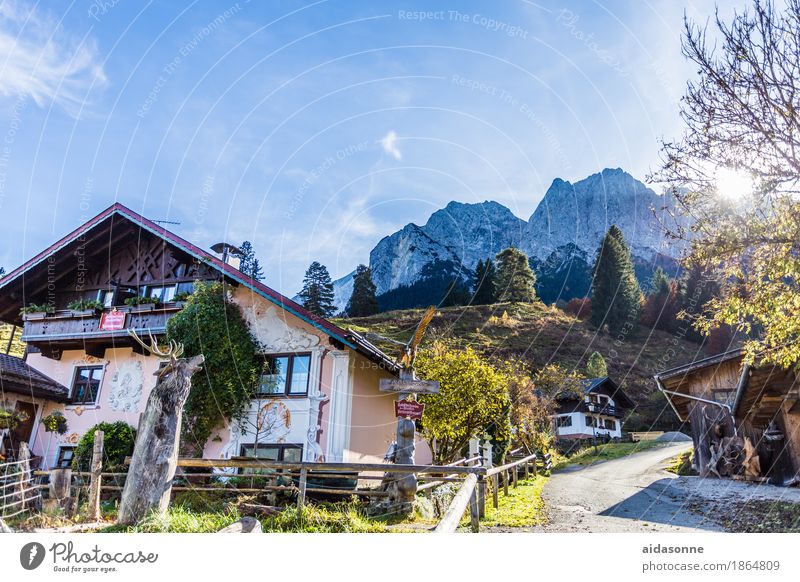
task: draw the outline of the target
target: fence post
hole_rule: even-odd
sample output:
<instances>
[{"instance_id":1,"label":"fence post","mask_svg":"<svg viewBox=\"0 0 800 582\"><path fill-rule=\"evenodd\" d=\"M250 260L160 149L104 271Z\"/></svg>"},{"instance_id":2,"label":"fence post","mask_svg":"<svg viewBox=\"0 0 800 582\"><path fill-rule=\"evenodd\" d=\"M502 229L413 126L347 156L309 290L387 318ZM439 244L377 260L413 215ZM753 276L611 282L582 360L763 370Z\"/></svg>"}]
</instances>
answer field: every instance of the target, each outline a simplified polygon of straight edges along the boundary
<instances>
[{"instance_id":1,"label":"fence post","mask_svg":"<svg viewBox=\"0 0 800 582\"><path fill-rule=\"evenodd\" d=\"M526 461L523 463L524 475L525 480L528 480L530 476L529 469L529 462L531 461Z\"/></svg>"},{"instance_id":2,"label":"fence post","mask_svg":"<svg viewBox=\"0 0 800 582\"><path fill-rule=\"evenodd\" d=\"M480 519L485 517L486 484L486 482L483 475L478 475L477 491L478 499L478 511Z\"/></svg>"},{"instance_id":3,"label":"fence post","mask_svg":"<svg viewBox=\"0 0 800 582\"><path fill-rule=\"evenodd\" d=\"M492 476L492 487L493 505L495 509L499 508L499 477L497 473Z\"/></svg>"},{"instance_id":4,"label":"fence post","mask_svg":"<svg viewBox=\"0 0 800 582\"><path fill-rule=\"evenodd\" d=\"M470 509L471 526L471 530L474 534L479 532L479 524L480 518L479 514L478 493L478 487L476 486L472 493L470 497L469 505ZM481 476L478 477L480 483Z\"/></svg>"},{"instance_id":5,"label":"fence post","mask_svg":"<svg viewBox=\"0 0 800 582\"><path fill-rule=\"evenodd\" d=\"M538 457L538 453L534 453L536 455L532 461L532 468L533 476L536 477L538 469L537 470Z\"/></svg>"},{"instance_id":6,"label":"fence post","mask_svg":"<svg viewBox=\"0 0 800 582\"><path fill-rule=\"evenodd\" d=\"M486 496L487 483L485 478L481 475L478 482L479 490L479 503L480 517L485 518ZM481 450L483 467L488 470L488 469L492 468L492 443L487 439L479 449ZM496 496L495 488L493 485L493 496Z\"/></svg>"},{"instance_id":7,"label":"fence post","mask_svg":"<svg viewBox=\"0 0 800 582\"><path fill-rule=\"evenodd\" d=\"M297 503L298 510L302 510L304 505L305 501L307 482L307 475L308 471L305 467L300 470L299 485L299 489Z\"/></svg>"},{"instance_id":8,"label":"fence post","mask_svg":"<svg viewBox=\"0 0 800 582\"><path fill-rule=\"evenodd\" d=\"M18 477L16 481L16 492L19 499L20 508L25 511L28 507L28 489L32 482L31 478L30 463L30 451L26 442L21 442L19 448L18 463Z\"/></svg>"},{"instance_id":9,"label":"fence post","mask_svg":"<svg viewBox=\"0 0 800 582\"><path fill-rule=\"evenodd\" d=\"M509 478L508 471L507 469L503 471L502 470L503 477L503 481L504 495L508 497L508 484Z\"/></svg>"},{"instance_id":10,"label":"fence post","mask_svg":"<svg viewBox=\"0 0 800 582\"><path fill-rule=\"evenodd\" d=\"M512 473L512 477L513 487L517 489L518 481L518 466L513 466L511 469Z\"/></svg>"},{"instance_id":11,"label":"fence post","mask_svg":"<svg viewBox=\"0 0 800 582\"><path fill-rule=\"evenodd\" d=\"M88 504L88 519L97 521L100 517L100 498L101 490L103 449L104 441L104 433L100 430L96 430L94 437L94 442L91 469L91 473L90 490Z\"/></svg>"}]
</instances>

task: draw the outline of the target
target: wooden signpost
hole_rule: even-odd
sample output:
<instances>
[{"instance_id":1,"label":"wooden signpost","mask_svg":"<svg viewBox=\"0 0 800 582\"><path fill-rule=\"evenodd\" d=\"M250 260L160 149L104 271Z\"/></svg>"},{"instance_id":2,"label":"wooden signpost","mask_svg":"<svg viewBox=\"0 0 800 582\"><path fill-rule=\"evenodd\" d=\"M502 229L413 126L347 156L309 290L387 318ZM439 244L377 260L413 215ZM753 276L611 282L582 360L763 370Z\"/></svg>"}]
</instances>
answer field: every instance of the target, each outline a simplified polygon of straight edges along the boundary
<instances>
[{"instance_id":1,"label":"wooden signpost","mask_svg":"<svg viewBox=\"0 0 800 582\"><path fill-rule=\"evenodd\" d=\"M425 405L414 400L404 399L406 400L399 400L395 402L395 413L397 418L405 418L411 420L416 420L421 419L424 411Z\"/></svg>"},{"instance_id":2,"label":"wooden signpost","mask_svg":"<svg viewBox=\"0 0 800 582\"><path fill-rule=\"evenodd\" d=\"M410 377L402 378L382 378L379 382L379 391L384 392L419 394L438 394L440 390L440 383L436 381L419 380L412 375Z\"/></svg>"}]
</instances>

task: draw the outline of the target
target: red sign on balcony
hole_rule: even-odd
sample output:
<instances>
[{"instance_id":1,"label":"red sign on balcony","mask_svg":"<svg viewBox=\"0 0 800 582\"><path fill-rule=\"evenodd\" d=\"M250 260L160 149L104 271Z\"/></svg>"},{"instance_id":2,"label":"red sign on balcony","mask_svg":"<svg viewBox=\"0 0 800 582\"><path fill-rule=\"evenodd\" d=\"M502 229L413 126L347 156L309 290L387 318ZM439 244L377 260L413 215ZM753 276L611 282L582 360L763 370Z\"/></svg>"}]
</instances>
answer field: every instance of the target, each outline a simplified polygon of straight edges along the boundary
<instances>
[{"instance_id":1,"label":"red sign on balcony","mask_svg":"<svg viewBox=\"0 0 800 582\"><path fill-rule=\"evenodd\" d=\"M125 329L126 312L120 311L110 311L102 314L99 329L103 331L116 331Z\"/></svg>"},{"instance_id":2,"label":"red sign on balcony","mask_svg":"<svg viewBox=\"0 0 800 582\"><path fill-rule=\"evenodd\" d=\"M414 420L423 418L422 417L425 406L424 404L414 401L404 400L395 401L395 409L396 417L408 418Z\"/></svg>"}]
</instances>

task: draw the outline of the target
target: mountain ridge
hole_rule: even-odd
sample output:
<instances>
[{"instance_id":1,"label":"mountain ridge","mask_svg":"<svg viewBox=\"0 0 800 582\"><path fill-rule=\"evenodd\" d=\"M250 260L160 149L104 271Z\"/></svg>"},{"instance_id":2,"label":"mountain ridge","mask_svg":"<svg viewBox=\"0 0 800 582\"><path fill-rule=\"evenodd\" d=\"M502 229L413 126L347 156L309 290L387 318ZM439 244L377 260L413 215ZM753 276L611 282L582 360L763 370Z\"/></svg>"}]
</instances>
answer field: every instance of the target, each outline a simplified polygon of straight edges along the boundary
<instances>
[{"instance_id":1,"label":"mountain ridge","mask_svg":"<svg viewBox=\"0 0 800 582\"><path fill-rule=\"evenodd\" d=\"M658 194L621 168L607 168L573 183L556 177L528 220L517 217L509 208L498 202L490 200L474 203L451 201L443 208L433 212L422 227L413 222L382 238L370 252L369 262L379 297L392 293L391 308L414 307L413 300L406 306L402 299L402 289L416 287L428 277L437 281L429 293L434 297L455 285L467 285L469 272L479 260L491 257L504 248L515 246L527 253L539 279L538 292L547 303L587 295L591 277L591 267L597 247L610 226L614 223L621 228L631 249L640 282L645 283L656 266L677 268L677 259L682 249L672 244L663 232L664 224L672 219L670 199ZM352 273L334 281L336 309L344 310L352 289ZM443 270L438 275L431 272L431 265L440 265ZM414 291L415 300L421 300L420 294Z\"/></svg>"}]
</instances>

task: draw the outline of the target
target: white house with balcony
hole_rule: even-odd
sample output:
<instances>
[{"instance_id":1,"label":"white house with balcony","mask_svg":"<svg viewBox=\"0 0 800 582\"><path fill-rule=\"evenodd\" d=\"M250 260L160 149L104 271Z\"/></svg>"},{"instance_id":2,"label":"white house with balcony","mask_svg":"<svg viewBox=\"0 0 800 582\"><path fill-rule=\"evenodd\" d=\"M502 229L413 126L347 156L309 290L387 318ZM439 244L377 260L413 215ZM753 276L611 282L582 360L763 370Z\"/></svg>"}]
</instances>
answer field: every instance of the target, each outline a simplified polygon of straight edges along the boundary
<instances>
[{"instance_id":1,"label":"white house with balcony","mask_svg":"<svg viewBox=\"0 0 800 582\"><path fill-rule=\"evenodd\" d=\"M619 439L622 435L622 425L624 414L635 405L632 401L613 380L607 377L586 379L583 389L583 393L581 397L573 393L562 393L557 397L558 405L554 420L557 439L587 439L602 438Z\"/></svg>"}]
</instances>

